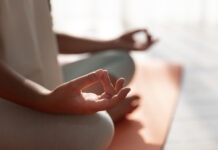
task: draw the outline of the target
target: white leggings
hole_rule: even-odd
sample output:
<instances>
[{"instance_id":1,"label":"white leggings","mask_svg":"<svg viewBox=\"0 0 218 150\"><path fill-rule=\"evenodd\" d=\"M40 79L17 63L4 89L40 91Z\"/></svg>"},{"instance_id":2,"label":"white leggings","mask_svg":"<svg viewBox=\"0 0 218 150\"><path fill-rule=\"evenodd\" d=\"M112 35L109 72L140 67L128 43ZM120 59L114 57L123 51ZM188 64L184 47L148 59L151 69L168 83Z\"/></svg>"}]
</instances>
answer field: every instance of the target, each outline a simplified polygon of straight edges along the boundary
<instances>
[{"instance_id":1,"label":"white leggings","mask_svg":"<svg viewBox=\"0 0 218 150\"><path fill-rule=\"evenodd\" d=\"M107 113L103 111L90 115L55 115L38 112L12 103L2 99L0 99L0 149L3 150L103 150L107 148L111 141L114 133L114 128L112 120ZM127 53L110 51L103 53L99 53L88 58L68 65L63 68L65 80L69 80L76 77L97 69L100 68L108 69L110 73L117 77L123 76L130 80L133 74L134 66L133 61ZM74 74L73 70L76 70L76 74Z\"/></svg>"}]
</instances>

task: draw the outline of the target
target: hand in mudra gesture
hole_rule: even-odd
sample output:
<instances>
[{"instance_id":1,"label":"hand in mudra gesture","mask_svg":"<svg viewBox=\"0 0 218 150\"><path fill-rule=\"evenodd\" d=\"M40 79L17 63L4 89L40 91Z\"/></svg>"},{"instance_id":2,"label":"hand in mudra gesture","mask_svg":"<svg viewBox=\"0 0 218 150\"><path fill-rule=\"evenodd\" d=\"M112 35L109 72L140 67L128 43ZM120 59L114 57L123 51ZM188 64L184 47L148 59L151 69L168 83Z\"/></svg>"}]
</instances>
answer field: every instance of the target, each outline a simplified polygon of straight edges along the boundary
<instances>
[{"instance_id":1,"label":"hand in mudra gesture","mask_svg":"<svg viewBox=\"0 0 218 150\"><path fill-rule=\"evenodd\" d=\"M114 40L115 42L116 47L119 48L127 50L129 50L142 51L147 50L159 40L153 38L153 37L149 32L147 29L136 29L138 30L134 30L123 34L119 37ZM146 37L146 41L142 42L143 43L139 43L134 39L134 35L138 33L142 33Z\"/></svg>"},{"instance_id":2,"label":"hand in mudra gesture","mask_svg":"<svg viewBox=\"0 0 218 150\"><path fill-rule=\"evenodd\" d=\"M117 105L120 102L125 99L130 90L129 88L123 88L124 79L122 78L118 79L116 82L115 86L113 86L109 78L107 71L103 70L98 70L96 71L80 77L68 82L61 85L51 92L46 95L45 103L46 111L49 112L53 113L70 114L85 114L96 113L94 112L110 109ZM96 83L100 81L104 89L104 91L101 95L97 95L93 93L85 93L81 90Z\"/></svg>"}]
</instances>

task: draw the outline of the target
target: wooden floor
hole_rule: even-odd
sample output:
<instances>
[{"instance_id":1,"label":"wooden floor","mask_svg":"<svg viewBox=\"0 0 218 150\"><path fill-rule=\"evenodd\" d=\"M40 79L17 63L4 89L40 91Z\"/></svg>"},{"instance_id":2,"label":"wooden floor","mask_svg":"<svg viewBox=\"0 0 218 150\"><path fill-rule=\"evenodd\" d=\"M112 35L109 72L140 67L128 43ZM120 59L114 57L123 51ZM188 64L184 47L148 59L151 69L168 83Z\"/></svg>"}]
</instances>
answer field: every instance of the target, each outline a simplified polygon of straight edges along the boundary
<instances>
[{"instance_id":1,"label":"wooden floor","mask_svg":"<svg viewBox=\"0 0 218 150\"><path fill-rule=\"evenodd\" d=\"M179 90L180 86L181 72L182 71L180 66L169 64L162 61L151 59L147 59L142 61L138 61L137 65L135 75L130 85L132 89L133 93L138 94L141 98L140 104L138 108L124 120L115 125L115 136L109 150L161 150L165 142L171 124L172 118L174 114L178 98Z\"/></svg>"}]
</instances>

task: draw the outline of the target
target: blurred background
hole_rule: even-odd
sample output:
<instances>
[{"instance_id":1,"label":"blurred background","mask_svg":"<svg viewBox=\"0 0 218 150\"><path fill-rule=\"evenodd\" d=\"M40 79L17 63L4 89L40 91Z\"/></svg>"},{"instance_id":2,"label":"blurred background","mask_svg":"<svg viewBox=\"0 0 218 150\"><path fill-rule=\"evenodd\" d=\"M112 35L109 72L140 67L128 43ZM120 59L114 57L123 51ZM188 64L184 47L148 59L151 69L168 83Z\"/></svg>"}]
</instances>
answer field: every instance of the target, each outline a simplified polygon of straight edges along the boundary
<instances>
[{"instance_id":1,"label":"blurred background","mask_svg":"<svg viewBox=\"0 0 218 150\"><path fill-rule=\"evenodd\" d=\"M216 26L218 23L218 14L217 10L218 2L217 0L90 0L92 1L84 0L73 0L69 1L67 0L57 1L53 0L52 3L54 4L53 13L55 16L54 20L55 24L55 29L62 30L69 30L75 34L95 34L95 36L112 36L117 33L123 30L140 27L145 27L152 28L153 26L166 25L175 25L197 26L201 27L206 26Z\"/></svg>"},{"instance_id":2,"label":"blurred background","mask_svg":"<svg viewBox=\"0 0 218 150\"><path fill-rule=\"evenodd\" d=\"M147 52L132 52L132 56L137 59L143 60L149 57L160 59L172 63L178 63L182 65L184 69L179 101L174 118L164 149L167 150L217 150L218 148L218 74L218 1L216 0L69 0L52 0L52 12L54 24L54 30L80 36L105 39L113 38L125 31L137 28L147 28L160 41Z\"/></svg>"}]
</instances>

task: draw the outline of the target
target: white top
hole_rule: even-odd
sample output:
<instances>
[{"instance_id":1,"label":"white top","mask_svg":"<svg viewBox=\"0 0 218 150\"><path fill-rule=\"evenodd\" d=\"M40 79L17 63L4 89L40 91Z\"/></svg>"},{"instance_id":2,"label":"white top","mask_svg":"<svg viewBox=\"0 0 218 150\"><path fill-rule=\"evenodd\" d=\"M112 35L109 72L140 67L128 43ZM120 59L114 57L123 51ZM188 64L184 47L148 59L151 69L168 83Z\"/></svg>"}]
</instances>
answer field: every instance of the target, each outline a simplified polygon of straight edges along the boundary
<instances>
[{"instance_id":1,"label":"white top","mask_svg":"<svg viewBox=\"0 0 218 150\"><path fill-rule=\"evenodd\" d=\"M57 45L55 37L52 28L51 18L49 10L48 0L0 0L0 58L6 63L13 68L18 72L24 76L50 89L52 89L62 82L61 72L57 62Z\"/></svg>"}]
</instances>

